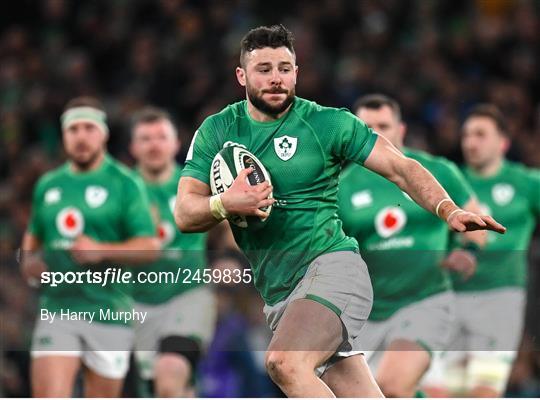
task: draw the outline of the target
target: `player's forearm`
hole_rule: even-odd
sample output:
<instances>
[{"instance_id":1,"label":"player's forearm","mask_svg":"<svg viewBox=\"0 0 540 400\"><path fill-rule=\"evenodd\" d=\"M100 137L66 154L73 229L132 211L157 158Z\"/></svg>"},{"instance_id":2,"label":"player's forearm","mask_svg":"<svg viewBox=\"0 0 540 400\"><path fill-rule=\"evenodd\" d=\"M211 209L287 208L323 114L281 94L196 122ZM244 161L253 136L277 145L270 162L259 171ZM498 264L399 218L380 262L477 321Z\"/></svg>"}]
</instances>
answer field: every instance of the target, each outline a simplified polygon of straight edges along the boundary
<instances>
[{"instance_id":1,"label":"player's forearm","mask_svg":"<svg viewBox=\"0 0 540 400\"><path fill-rule=\"evenodd\" d=\"M198 232L206 232L220 222L212 214L210 210L210 197L208 196L195 193L187 193L178 197L174 215L176 224L180 230L185 233Z\"/></svg>"},{"instance_id":2,"label":"player's forearm","mask_svg":"<svg viewBox=\"0 0 540 400\"><path fill-rule=\"evenodd\" d=\"M435 214L437 206L440 204L438 212L438 216L445 221L451 213L458 208L453 201L440 202L444 199L450 199L449 195L428 170L415 160L404 157L396 168L396 173L392 176L388 177L414 200L418 204L430 212Z\"/></svg>"},{"instance_id":3,"label":"player's forearm","mask_svg":"<svg viewBox=\"0 0 540 400\"><path fill-rule=\"evenodd\" d=\"M100 250L103 255L103 261L106 262L134 264L148 263L154 261L159 257L160 249L159 239L150 237L138 237L119 243L100 243Z\"/></svg>"}]
</instances>

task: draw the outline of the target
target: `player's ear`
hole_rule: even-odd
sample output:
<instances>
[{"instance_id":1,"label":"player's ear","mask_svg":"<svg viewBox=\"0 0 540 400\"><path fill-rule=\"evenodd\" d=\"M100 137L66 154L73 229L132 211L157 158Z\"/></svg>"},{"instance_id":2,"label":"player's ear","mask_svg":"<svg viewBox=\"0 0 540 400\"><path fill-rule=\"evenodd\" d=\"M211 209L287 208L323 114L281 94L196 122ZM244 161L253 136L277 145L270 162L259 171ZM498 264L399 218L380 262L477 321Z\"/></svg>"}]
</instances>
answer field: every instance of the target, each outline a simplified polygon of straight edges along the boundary
<instances>
[{"instance_id":1,"label":"player's ear","mask_svg":"<svg viewBox=\"0 0 540 400\"><path fill-rule=\"evenodd\" d=\"M399 129L399 135L402 142L403 142L404 139L406 134L407 126L404 122L400 122Z\"/></svg>"},{"instance_id":2,"label":"player's ear","mask_svg":"<svg viewBox=\"0 0 540 400\"><path fill-rule=\"evenodd\" d=\"M503 153L504 154L508 152L510 148L511 144L511 142L509 138L505 136L502 137L501 146Z\"/></svg>"},{"instance_id":3,"label":"player's ear","mask_svg":"<svg viewBox=\"0 0 540 400\"><path fill-rule=\"evenodd\" d=\"M236 70L236 76L238 81L240 85L245 87L246 85L246 77L245 70L241 67L237 67Z\"/></svg>"}]
</instances>

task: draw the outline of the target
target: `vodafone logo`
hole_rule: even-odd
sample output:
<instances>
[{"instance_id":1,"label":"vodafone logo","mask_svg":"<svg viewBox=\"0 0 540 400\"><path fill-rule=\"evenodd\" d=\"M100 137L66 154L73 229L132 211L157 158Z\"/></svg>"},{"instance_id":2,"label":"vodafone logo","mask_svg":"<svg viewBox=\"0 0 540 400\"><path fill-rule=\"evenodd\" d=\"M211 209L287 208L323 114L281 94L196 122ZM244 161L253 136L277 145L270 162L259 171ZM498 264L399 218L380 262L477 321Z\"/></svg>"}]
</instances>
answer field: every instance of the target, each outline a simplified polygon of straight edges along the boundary
<instances>
[{"instance_id":1,"label":"vodafone logo","mask_svg":"<svg viewBox=\"0 0 540 400\"><path fill-rule=\"evenodd\" d=\"M175 234L175 230L172 224L168 221L162 221L158 226L158 230L157 234L159 239L164 246L167 245L173 241Z\"/></svg>"},{"instance_id":2,"label":"vodafone logo","mask_svg":"<svg viewBox=\"0 0 540 400\"><path fill-rule=\"evenodd\" d=\"M407 219L406 215L402 209L398 207L386 207L379 211L375 219L375 227L378 234L383 238L387 238L396 234L402 230L406 223Z\"/></svg>"},{"instance_id":3,"label":"vodafone logo","mask_svg":"<svg viewBox=\"0 0 540 400\"><path fill-rule=\"evenodd\" d=\"M78 208L72 207L66 207L60 211L57 215L56 220L56 225L58 230L61 235L67 238L74 238L82 233L84 228L84 219L82 214Z\"/></svg>"}]
</instances>

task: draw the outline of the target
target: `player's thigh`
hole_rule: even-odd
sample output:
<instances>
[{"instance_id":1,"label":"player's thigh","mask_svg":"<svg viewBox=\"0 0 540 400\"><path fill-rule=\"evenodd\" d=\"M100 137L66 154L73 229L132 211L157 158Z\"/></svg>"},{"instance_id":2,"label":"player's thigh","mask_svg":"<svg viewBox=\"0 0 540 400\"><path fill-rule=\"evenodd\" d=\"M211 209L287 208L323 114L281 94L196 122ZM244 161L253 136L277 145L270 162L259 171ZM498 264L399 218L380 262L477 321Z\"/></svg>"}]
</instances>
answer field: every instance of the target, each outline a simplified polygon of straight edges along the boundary
<instances>
[{"instance_id":1,"label":"player's thigh","mask_svg":"<svg viewBox=\"0 0 540 400\"><path fill-rule=\"evenodd\" d=\"M267 354L267 362L272 362L273 358L285 359L297 362L305 362L314 368L318 366L334 354L343 340L341 321L335 312L315 301L307 299L297 299L288 305L271 340Z\"/></svg>"},{"instance_id":2,"label":"player's thigh","mask_svg":"<svg viewBox=\"0 0 540 400\"><path fill-rule=\"evenodd\" d=\"M466 350L473 351L514 351L518 349L523 329L525 305L525 291L521 288L503 288L498 289L466 293L458 293L457 299L459 318L465 321L466 326L469 336Z\"/></svg>"},{"instance_id":3,"label":"player's thigh","mask_svg":"<svg viewBox=\"0 0 540 400\"><path fill-rule=\"evenodd\" d=\"M31 375L32 397L59 397L66 398L72 396L75 378L80 367L81 363L79 354L75 352L68 352L64 355L60 352L44 354L39 354L35 352L32 354L31 367Z\"/></svg>"},{"instance_id":4,"label":"player's thigh","mask_svg":"<svg viewBox=\"0 0 540 400\"><path fill-rule=\"evenodd\" d=\"M85 368L84 375L84 394L86 398L120 397L123 384L123 378L109 378L95 372L89 368Z\"/></svg>"},{"instance_id":5,"label":"player's thigh","mask_svg":"<svg viewBox=\"0 0 540 400\"><path fill-rule=\"evenodd\" d=\"M55 319L53 323L38 320L32 337L31 366L31 378L33 395L39 397L71 397L75 377L80 367L80 361L82 345L77 322Z\"/></svg>"},{"instance_id":6,"label":"player's thigh","mask_svg":"<svg viewBox=\"0 0 540 400\"><path fill-rule=\"evenodd\" d=\"M358 354L353 356L342 358L337 361L329 368L325 371L321 378L328 386L337 397L356 398L364 398L383 397L382 393L379 388L371 372L363 355Z\"/></svg>"},{"instance_id":7,"label":"player's thigh","mask_svg":"<svg viewBox=\"0 0 540 400\"><path fill-rule=\"evenodd\" d=\"M122 380L125 376L129 368L129 358L130 352L133 346L134 333L132 328L126 325L122 325L103 323L92 323L81 334L84 341L84 350L82 353L82 359L83 365L95 375L105 378L103 382L108 382L107 379L111 381L111 386L117 386L113 381Z\"/></svg>"},{"instance_id":8,"label":"player's thigh","mask_svg":"<svg viewBox=\"0 0 540 400\"><path fill-rule=\"evenodd\" d=\"M407 397L413 395L420 380L429 367L431 357L430 353L421 346L415 342L403 339L399 339L390 343L386 350L382 356L376 376L377 381L381 387L385 395L395 397Z\"/></svg>"}]
</instances>

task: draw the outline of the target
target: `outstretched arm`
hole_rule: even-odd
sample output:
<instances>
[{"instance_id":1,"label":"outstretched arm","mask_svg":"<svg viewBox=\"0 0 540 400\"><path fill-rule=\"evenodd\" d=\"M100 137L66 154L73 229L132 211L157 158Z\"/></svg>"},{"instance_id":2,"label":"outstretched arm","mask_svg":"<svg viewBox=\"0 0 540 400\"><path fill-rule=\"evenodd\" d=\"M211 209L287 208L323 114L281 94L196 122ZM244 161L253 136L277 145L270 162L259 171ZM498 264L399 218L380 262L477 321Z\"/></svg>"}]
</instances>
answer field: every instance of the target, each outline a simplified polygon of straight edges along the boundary
<instances>
[{"instance_id":1,"label":"outstretched arm","mask_svg":"<svg viewBox=\"0 0 540 400\"><path fill-rule=\"evenodd\" d=\"M447 193L428 170L415 160L406 157L387 140L383 137L379 136L370 154L364 164L369 169L383 176L394 183L410 196L419 205L446 221L452 230L460 232L479 230L492 230L503 234L507 229L488 216L482 216L461 209L452 201Z\"/></svg>"}]
</instances>

